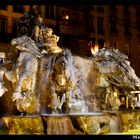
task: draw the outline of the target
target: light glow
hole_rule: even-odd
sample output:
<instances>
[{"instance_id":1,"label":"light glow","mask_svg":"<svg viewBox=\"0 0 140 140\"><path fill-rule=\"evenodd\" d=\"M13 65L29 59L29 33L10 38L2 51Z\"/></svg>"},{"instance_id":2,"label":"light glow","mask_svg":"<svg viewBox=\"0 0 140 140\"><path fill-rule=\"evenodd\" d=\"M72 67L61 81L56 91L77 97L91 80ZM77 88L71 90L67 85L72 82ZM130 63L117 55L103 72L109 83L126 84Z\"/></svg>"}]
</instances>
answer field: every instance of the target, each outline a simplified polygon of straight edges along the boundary
<instances>
[{"instance_id":1,"label":"light glow","mask_svg":"<svg viewBox=\"0 0 140 140\"><path fill-rule=\"evenodd\" d=\"M99 50L99 49L98 45L95 45L95 47L91 47L91 52L94 56Z\"/></svg>"},{"instance_id":2,"label":"light glow","mask_svg":"<svg viewBox=\"0 0 140 140\"><path fill-rule=\"evenodd\" d=\"M140 93L140 91L132 91L129 93Z\"/></svg>"},{"instance_id":3,"label":"light glow","mask_svg":"<svg viewBox=\"0 0 140 140\"><path fill-rule=\"evenodd\" d=\"M117 97L117 93L115 92L114 91L114 96Z\"/></svg>"},{"instance_id":4,"label":"light glow","mask_svg":"<svg viewBox=\"0 0 140 140\"><path fill-rule=\"evenodd\" d=\"M69 18L69 15L64 15L62 18L66 20L70 19Z\"/></svg>"}]
</instances>

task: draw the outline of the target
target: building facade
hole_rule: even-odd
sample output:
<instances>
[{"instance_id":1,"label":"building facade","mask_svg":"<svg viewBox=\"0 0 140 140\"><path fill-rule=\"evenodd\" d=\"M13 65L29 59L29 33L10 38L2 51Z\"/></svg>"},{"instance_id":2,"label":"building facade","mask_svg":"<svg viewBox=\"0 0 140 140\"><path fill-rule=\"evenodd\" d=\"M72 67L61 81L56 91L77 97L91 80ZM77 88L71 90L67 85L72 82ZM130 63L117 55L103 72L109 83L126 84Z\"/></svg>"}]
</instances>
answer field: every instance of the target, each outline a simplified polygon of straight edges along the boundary
<instances>
[{"instance_id":1,"label":"building facade","mask_svg":"<svg viewBox=\"0 0 140 140\"><path fill-rule=\"evenodd\" d=\"M82 55L89 55L90 51L90 47L88 45L90 41L94 45L98 45L101 49L105 44L109 44L109 46L114 47L118 49L122 52L128 55L131 65L135 70L137 75L140 77L140 10L139 6L135 6L131 5L132 6L116 5L91 5L87 6L81 5L76 6L58 5L51 5L48 4L44 5L39 5L41 6L35 5L40 8L43 19L43 23L47 26L53 29L55 34L61 37L60 38L59 45L63 47L68 47L74 53ZM5 5L0 7L0 35L1 39L0 44L0 51L5 53L9 52L11 46L7 38L10 38L14 25L14 21L19 18L23 16L23 11L28 11L33 7L30 5L24 5L26 6L18 5Z\"/></svg>"}]
</instances>

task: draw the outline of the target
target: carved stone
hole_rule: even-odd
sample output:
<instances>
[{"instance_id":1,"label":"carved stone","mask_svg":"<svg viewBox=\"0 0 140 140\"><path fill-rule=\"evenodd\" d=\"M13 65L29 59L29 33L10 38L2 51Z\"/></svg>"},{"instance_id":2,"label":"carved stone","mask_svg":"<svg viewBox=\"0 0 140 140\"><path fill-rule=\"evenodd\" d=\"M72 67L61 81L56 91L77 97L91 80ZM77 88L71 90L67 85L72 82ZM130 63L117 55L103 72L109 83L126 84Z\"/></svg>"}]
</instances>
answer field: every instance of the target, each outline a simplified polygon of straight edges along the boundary
<instances>
[{"instance_id":1,"label":"carved stone","mask_svg":"<svg viewBox=\"0 0 140 140\"><path fill-rule=\"evenodd\" d=\"M71 117L66 117L67 116L63 117L51 117L45 118L44 116L44 119L47 125L47 129L46 131L48 135L77 135L82 134L81 132L75 129L70 118Z\"/></svg>"},{"instance_id":2,"label":"carved stone","mask_svg":"<svg viewBox=\"0 0 140 140\"><path fill-rule=\"evenodd\" d=\"M38 135L42 134L43 136L44 132L44 129L41 117L34 117L30 116L32 117L5 117L3 118L6 123L7 126L9 131L9 134L16 135L14 134L19 135L32 135L30 134Z\"/></svg>"}]
</instances>

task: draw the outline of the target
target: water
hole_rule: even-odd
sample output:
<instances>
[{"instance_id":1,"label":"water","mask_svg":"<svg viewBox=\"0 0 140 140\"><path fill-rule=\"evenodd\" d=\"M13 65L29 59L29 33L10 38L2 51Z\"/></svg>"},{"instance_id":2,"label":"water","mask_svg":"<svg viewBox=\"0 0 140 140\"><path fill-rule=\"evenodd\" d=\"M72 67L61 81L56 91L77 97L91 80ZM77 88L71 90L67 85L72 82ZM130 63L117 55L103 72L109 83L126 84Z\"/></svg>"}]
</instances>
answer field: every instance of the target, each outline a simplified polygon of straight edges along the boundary
<instances>
[{"instance_id":1,"label":"water","mask_svg":"<svg viewBox=\"0 0 140 140\"><path fill-rule=\"evenodd\" d=\"M70 116L102 116L103 114L104 113L96 112L90 112L86 113L72 113L58 114L54 113L50 114L41 114L41 116L46 116L44 117L50 116L57 117Z\"/></svg>"}]
</instances>

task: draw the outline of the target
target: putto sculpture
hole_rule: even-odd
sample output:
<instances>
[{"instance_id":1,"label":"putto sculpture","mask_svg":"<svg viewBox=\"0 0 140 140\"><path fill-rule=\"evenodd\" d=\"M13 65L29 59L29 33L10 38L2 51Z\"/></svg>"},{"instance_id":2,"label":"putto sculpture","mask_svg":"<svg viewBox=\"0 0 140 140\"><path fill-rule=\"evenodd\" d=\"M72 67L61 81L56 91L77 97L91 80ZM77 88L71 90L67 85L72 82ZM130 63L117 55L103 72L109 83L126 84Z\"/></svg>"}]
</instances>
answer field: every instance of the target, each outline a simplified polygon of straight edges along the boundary
<instances>
[{"instance_id":1,"label":"putto sculpture","mask_svg":"<svg viewBox=\"0 0 140 140\"><path fill-rule=\"evenodd\" d=\"M40 46L43 48L44 48L42 52L44 51L44 54L46 50L46 53L57 53L62 52L62 50L57 44L58 40L59 42L59 37L56 35L52 34L53 32L54 31L50 28L43 26L42 26L39 32L39 43L40 41L42 45Z\"/></svg>"}]
</instances>

